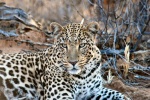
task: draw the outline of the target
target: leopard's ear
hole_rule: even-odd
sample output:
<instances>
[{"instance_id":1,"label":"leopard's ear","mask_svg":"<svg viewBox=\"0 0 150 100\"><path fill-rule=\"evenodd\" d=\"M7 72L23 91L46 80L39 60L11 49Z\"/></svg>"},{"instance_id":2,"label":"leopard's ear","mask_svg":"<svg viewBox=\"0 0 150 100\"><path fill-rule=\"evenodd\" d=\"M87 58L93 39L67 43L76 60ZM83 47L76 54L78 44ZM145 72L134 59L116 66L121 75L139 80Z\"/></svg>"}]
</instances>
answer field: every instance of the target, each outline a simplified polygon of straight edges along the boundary
<instances>
[{"instance_id":1,"label":"leopard's ear","mask_svg":"<svg viewBox=\"0 0 150 100\"><path fill-rule=\"evenodd\" d=\"M47 26L47 31L45 33L46 35L52 38L56 38L60 35L63 28L61 25L55 22L52 22L48 28Z\"/></svg>"},{"instance_id":2,"label":"leopard's ear","mask_svg":"<svg viewBox=\"0 0 150 100\"><path fill-rule=\"evenodd\" d=\"M99 24L97 23L99 22L92 22L88 24L86 28L87 32L94 42L96 44L97 43L97 39L95 38L97 38L97 34L100 28Z\"/></svg>"},{"instance_id":3,"label":"leopard's ear","mask_svg":"<svg viewBox=\"0 0 150 100\"><path fill-rule=\"evenodd\" d=\"M51 38L55 39L54 40L54 44L56 42L58 37L61 35L63 28L61 25L55 22L52 22L48 28L47 26L47 31L44 33Z\"/></svg>"},{"instance_id":4,"label":"leopard's ear","mask_svg":"<svg viewBox=\"0 0 150 100\"><path fill-rule=\"evenodd\" d=\"M98 32L100 27L99 26L98 22L92 22L88 24L86 29L92 33L95 34Z\"/></svg>"},{"instance_id":5,"label":"leopard's ear","mask_svg":"<svg viewBox=\"0 0 150 100\"><path fill-rule=\"evenodd\" d=\"M57 35L62 31L63 27L59 24L55 22L52 22L50 25L50 27L51 33L52 31L54 36Z\"/></svg>"}]
</instances>

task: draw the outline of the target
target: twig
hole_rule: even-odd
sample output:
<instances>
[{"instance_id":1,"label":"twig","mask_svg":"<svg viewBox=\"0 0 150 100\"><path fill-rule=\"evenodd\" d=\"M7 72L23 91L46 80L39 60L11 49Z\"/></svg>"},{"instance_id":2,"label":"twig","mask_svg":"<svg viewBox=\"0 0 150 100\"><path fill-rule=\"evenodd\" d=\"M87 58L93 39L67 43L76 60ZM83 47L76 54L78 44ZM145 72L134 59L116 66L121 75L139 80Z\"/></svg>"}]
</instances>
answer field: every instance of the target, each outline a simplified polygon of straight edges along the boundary
<instances>
[{"instance_id":1,"label":"twig","mask_svg":"<svg viewBox=\"0 0 150 100\"><path fill-rule=\"evenodd\" d=\"M19 35L17 34L13 31L8 32L1 30L0 29L0 34L2 34L7 37L14 36L15 37Z\"/></svg>"},{"instance_id":2,"label":"twig","mask_svg":"<svg viewBox=\"0 0 150 100\"><path fill-rule=\"evenodd\" d=\"M146 53L150 53L150 50L141 50L133 52L135 54L141 54Z\"/></svg>"},{"instance_id":3,"label":"twig","mask_svg":"<svg viewBox=\"0 0 150 100\"><path fill-rule=\"evenodd\" d=\"M115 49L104 49L99 51L101 51L101 54L105 54L109 55L110 54L115 54L113 53L118 54L124 54L124 49L117 50ZM148 53L150 52L150 50L141 50L134 52L132 48L130 51L130 52L135 54Z\"/></svg>"},{"instance_id":4,"label":"twig","mask_svg":"<svg viewBox=\"0 0 150 100\"><path fill-rule=\"evenodd\" d=\"M93 3L89 0L87 1L92 5L94 5L94 3Z\"/></svg>"},{"instance_id":5,"label":"twig","mask_svg":"<svg viewBox=\"0 0 150 100\"><path fill-rule=\"evenodd\" d=\"M144 32L143 35L150 35L150 32Z\"/></svg>"},{"instance_id":6,"label":"twig","mask_svg":"<svg viewBox=\"0 0 150 100\"><path fill-rule=\"evenodd\" d=\"M137 66L135 66L128 69L131 71L150 71L150 67Z\"/></svg>"},{"instance_id":7,"label":"twig","mask_svg":"<svg viewBox=\"0 0 150 100\"><path fill-rule=\"evenodd\" d=\"M150 80L150 77L147 77L139 75L135 75L134 77L138 79Z\"/></svg>"},{"instance_id":8,"label":"twig","mask_svg":"<svg viewBox=\"0 0 150 100\"><path fill-rule=\"evenodd\" d=\"M113 53L118 54L123 54L124 53L124 49L119 50L113 49L103 49L105 50L101 50L101 54L109 54L107 55L111 54L115 54Z\"/></svg>"}]
</instances>

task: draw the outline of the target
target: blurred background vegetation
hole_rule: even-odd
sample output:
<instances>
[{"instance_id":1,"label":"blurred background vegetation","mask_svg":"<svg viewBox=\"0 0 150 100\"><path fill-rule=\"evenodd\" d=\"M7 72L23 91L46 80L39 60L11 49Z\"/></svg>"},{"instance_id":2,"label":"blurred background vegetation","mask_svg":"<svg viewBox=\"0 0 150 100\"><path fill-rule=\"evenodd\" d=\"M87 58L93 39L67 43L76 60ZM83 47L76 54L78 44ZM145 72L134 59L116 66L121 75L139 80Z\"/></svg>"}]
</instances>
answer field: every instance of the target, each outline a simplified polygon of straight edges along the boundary
<instances>
[{"instance_id":1,"label":"blurred background vegetation","mask_svg":"<svg viewBox=\"0 0 150 100\"><path fill-rule=\"evenodd\" d=\"M112 74L118 77L122 82L131 86L137 86L145 88L150 87L149 80L150 82L150 0L1 0L0 2L5 2L7 6L16 8L20 8L23 10L31 17L41 25L42 31L43 32L39 31L20 27L15 30L19 37L2 37L0 34L0 53L10 53L34 51L39 51L39 49L46 48L52 43L51 37L48 37L46 33L49 32L49 26L51 22L57 22L63 25L70 23L80 23L83 18L85 24L92 21L97 21L100 26L100 30L97 39L97 46L101 49L103 59L102 74L106 80L111 69ZM129 92L130 96L134 98L138 98L140 100L145 100L150 98L148 92L143 91L135 94ZM124 92L129 91L125 87L117 90ZM0 22L0 26L0 30L2 30L1 25L4 26L2 22ZM117 86L112 86L116 89L118 88L118 84ZM10 25L4 30L8 30ZM15 23L14 25L18 27Z\"/></svg>"},{"instance_id":2,"label":"blurred background vegetation","mask_svg":"<svg viewBox=\"0 0 150 100\"><path fill-rule=\"evenodd\" d=\"M12 7L15 7L20 8L27 12L27 13L32 15L35 19L43 23L49 23L54 22L52 21L58 22L62 24L65 24L69 22L79 22L81 21L83 17L87 20L93 20L96 16L92 15L96 13L90 11L95 8L93 6L95 5L90 4L88 0L20 0L22 1L16 0L1 0L3 1L8 5Z\"/></svg>"}]
</instances>

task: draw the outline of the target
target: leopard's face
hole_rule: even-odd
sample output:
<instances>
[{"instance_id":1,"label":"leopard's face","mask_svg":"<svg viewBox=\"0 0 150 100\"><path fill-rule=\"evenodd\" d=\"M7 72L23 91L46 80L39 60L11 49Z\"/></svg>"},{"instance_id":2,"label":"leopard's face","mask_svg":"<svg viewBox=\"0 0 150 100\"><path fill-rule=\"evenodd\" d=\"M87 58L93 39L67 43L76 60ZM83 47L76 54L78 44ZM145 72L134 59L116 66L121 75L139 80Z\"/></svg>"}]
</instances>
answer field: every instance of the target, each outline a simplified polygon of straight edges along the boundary
<instances>
[{"instance_id":1,"label":"leopard's face","mask_svg":"<svg viewBox=\"0 0 150 100\"><path fill-rule=\"evenodd\" d=\"M92 22L87 26L83 26L80 24L70 24L66 26L62 27L62 26L56 23L52 23L51 26L51 30L52 28L55 39L54 41L55 45L55 53L57 57L57 62L56 60L57 66L58 66L62 68L64 70L70 73L71 74L78 74L81 72L85 65L89 64L90 62L91 61L98 56L100 52L99 51L95 44L95 36L99 28L98 24L96 22Z\"/></svg>"}]
</instances>

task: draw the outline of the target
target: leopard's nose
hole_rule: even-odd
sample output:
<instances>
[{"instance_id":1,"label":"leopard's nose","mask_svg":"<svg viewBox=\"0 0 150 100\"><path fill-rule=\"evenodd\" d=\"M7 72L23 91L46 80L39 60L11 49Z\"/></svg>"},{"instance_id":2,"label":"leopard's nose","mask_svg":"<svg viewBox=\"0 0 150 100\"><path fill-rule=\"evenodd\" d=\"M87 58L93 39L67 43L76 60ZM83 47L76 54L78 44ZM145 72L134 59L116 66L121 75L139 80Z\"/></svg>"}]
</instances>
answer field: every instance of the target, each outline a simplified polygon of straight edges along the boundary
<instances>
[{"instance_id":1,"label":"leopard's nose","mask_svg":"<svg viewBox=\"0 0 150 100\"><path fill-rule=\"evenodd\" d=\"M68 63L72 64L74 67L77 62L78 61L76 61L72 61L74 62L70 62Z\"/></svg>"}]
</instances>

